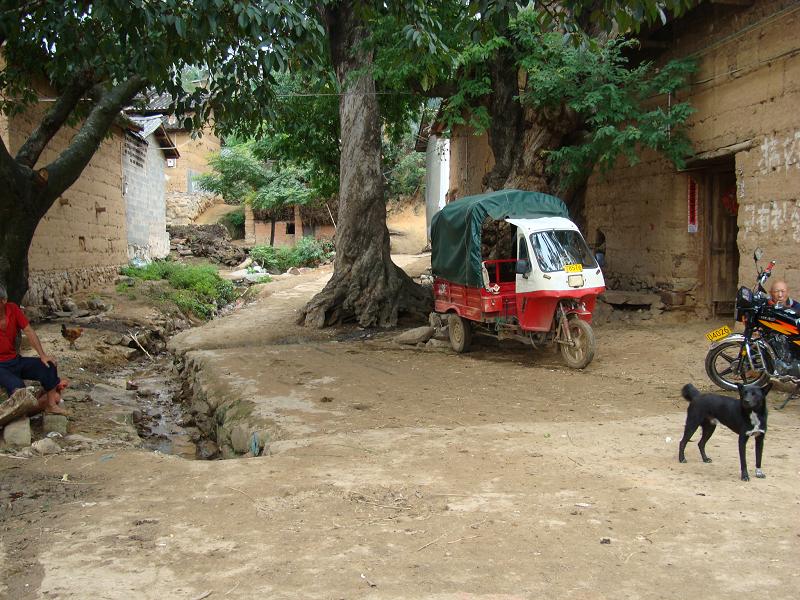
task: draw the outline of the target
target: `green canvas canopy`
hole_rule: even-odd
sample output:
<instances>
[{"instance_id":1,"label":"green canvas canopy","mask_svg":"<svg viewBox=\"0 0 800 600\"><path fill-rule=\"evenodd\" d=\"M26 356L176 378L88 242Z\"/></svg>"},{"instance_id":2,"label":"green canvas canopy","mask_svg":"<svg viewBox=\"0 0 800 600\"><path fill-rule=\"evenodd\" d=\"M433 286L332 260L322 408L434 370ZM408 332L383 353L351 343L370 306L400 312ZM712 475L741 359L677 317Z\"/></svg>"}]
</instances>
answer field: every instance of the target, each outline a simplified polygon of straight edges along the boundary
<instances>
[{"instance_id":1,"label":"green canvas canopy","mask_svg":"<svg viewBox=\"0 0 800 600\"><path fill-rule=\"evenodd\" d=\"M478 287L482 285L481 266L481 224L487 216L495 220L504 220L508 218L569 217L565 204L559 198L543 193L509 189L462 198L448 204L433 217L431 227L432 252L431 261L434 275L459 284Z\"/></svg>"}]
</instances>

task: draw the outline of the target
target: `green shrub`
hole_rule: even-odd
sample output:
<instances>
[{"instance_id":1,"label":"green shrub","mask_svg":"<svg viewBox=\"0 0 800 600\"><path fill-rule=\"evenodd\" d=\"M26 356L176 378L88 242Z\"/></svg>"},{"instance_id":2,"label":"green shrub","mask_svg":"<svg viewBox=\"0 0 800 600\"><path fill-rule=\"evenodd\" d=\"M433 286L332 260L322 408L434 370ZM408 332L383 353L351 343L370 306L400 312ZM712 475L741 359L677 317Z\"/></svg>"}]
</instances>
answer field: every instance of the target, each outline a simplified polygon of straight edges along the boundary
<instances>
[{"instance_id":1,"label":"green shrub","mask_svg":"<svg viewBox=\"0 0 800 600\"><path fill-rule=\"evenodd\" d=\"M300 239L295 247L256 246L250 250L250 256L254 261L265 269L283 272L292 267L311 267L319 264L331 256L332 244L330 240L319 241L311 237L305 237Z\"/></svg>"},{"instance_id":2,"label":"green shrub","mask_svg":"<svg viewBox=\"0 0 800 600\"><path fill-rule=\"evenodd\" d=\"M244 209L240 207L238 209L225 214L217 221L221 224L226 227L232 239L243 239L245 235L245 216Z\"/></svg>"},{"instance_id":3,"label":"green shrub","mask_svg":"<svg viewBox=\"0 0 800 600\"><path fill-rule=\"evenodd\" d=\"M219 307L232 301L235 297L235 289L232 283L221 278L215 268L209 265L192 266L168 261L154 261L142 267L129 266L122 269L122 274L136 279L148 281L166 280L175 291L164 293L161 297L174 303L184 312L191 312L204 319L210 319Z\"/></svg>"}]
</instances>

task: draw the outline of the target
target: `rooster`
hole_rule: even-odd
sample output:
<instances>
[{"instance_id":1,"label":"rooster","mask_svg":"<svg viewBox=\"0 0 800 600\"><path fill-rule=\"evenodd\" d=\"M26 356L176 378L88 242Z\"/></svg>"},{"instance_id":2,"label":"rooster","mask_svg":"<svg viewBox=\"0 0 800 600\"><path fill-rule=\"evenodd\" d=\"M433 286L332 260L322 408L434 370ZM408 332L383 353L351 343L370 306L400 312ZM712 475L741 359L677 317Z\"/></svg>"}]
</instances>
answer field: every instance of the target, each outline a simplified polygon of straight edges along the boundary
<instances>
[{"instance_id":1,"label":"rooster","mask_svg":"<svg viewBox=\"0 0 800 600\"><path fill-rule=\"evenodd\" d=\"M68 327L64 324L62 324L61 329L61 334L63 338L69 341L70 348L76 349L75 342L83 333L83 328L79 327Z\"/></svg>"}]
</instances>

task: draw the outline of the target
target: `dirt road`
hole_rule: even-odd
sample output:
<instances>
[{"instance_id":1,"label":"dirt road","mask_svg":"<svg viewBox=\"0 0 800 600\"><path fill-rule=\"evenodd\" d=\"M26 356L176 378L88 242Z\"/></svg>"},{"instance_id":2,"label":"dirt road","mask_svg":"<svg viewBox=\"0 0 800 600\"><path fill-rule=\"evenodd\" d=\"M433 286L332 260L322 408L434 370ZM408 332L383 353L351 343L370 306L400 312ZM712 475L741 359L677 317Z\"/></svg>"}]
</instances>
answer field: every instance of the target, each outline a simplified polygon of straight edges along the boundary
<instances>
[{"instance_id":1,"label":"dirt road","mask_svg":"<svg viewBox=\"0 0 800 600\"><path fill-rule=\"evenodd\" d=\"M6 493L0 525L0 598L434 598L438 600L536 598L682 598L698 592L710 599L756 594L774 599L794 599L800 586L795 563L800 553L799 457L800 403L771 412L762 481L739 482L736 436L720 429L708 446L714 464L703 464L694 445L687 451L688 465L676 462L685 409L678 390L687 380L710 390L702 371L703 333L718 324L660 319L615 323L598 328L598 354L583 373L564 369L556 355L515 346L485 345L466 355L399 347L389 337L356 330L313 332L294 327L291 311L325 282L321 272L278 283L255 305L174 339L174 347L201 366L206 391L250 399L259 417L274 424L269 456L213 462L192 461L140 450L115 450L17 461L0 455L3 489L19 493L13 504Z\"/></svg>"}]
</instances>

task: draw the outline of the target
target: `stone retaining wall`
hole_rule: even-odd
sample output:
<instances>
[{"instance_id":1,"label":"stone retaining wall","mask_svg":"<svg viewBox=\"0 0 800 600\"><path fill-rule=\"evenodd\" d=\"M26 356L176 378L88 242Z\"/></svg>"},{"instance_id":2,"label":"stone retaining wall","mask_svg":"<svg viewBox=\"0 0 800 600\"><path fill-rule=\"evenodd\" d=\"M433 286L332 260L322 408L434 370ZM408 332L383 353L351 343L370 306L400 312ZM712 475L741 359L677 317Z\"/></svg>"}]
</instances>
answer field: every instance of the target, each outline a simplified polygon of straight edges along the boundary
<instances>
[{"instance_id":1,"label":"stone retaining wall","mask_svg":"<svg viewBox=\"0 0 800 600\"><path fill-rule=\"evenodd\" d=\"M119 274L119 266L110 267L95 267L76 269L68 271L41 271L31 272L29 278L29 289L23 300L23 305L46 305L54 309L60 310L64 300L80 290L107 284L113 283Z\"/></svg>"}]
</instances>

